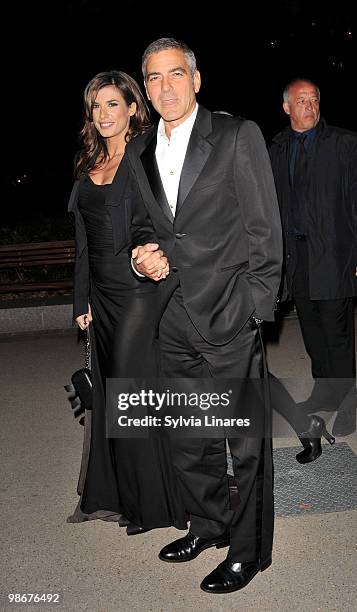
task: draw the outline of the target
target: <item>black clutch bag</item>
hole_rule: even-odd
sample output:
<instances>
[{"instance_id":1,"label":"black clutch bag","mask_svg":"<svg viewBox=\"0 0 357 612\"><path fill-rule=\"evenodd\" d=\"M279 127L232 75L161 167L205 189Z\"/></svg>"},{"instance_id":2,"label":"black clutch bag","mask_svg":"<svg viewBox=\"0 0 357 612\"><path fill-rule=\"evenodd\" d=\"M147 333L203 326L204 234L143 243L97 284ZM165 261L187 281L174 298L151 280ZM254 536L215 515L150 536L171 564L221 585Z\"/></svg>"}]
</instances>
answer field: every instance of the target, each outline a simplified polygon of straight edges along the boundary
<instances>
[{"instance_id":1,"label":"black clutch bag","mask_svg":"<svg viewBox=\"0 0 357 612\"><path fill-rule=\"evenodd\" d=\"M92 384L92 378L89 366L90 356L90 342L88 330L85 330L83 336L85 351L85 367L74 372L71 377L71 384L64 387L67 392L69 393L68 398L71 404L73 412L75 418L78 418L81 425L84 425L85 414L85 410L92 410L92 404L93 395Z\"/></svg>"}]
</instances>

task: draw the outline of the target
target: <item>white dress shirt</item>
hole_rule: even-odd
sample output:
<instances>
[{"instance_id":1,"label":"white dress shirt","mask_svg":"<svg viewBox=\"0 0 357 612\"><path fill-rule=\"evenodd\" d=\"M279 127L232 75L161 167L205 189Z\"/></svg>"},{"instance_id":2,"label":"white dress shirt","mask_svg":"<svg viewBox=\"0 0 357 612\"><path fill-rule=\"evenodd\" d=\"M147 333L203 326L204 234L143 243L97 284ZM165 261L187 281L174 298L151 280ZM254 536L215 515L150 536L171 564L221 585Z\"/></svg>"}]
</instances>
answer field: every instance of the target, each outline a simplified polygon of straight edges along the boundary
<instances>
[{"instance_id":1,"label":"white dress shirt","mask_svg":"<svg viewBox=\"0 0 357 612\"><path fill-rule=\"evenodd\" d=\"M164 122L161 117L158 125L157 136L157 142L155 154L161 179L168 202L174 216L175 216L179 185L181 173L189 141L198 110L198 104L196 103L195 111L182 123L171 131L170 139L165 132ZM140 277L146 277L136 270L132 259L131 266L135 273Z\"/></svg>"},{"instance_id":2,"label":"white dress shirt","mask_svg":"<svg viewBox=\"0 0 357 612\"><path fill-rule=\"evenodd\" d=\"M175 216L180 178L187 149L193 126L196 119L198 108L198 104L196 104L195 110L186 120L171 131L170 139L165 132L164 121L160 119L157 132L156 159L160 175L168 203L174 216Z\"/></svg>"}]
</instances>

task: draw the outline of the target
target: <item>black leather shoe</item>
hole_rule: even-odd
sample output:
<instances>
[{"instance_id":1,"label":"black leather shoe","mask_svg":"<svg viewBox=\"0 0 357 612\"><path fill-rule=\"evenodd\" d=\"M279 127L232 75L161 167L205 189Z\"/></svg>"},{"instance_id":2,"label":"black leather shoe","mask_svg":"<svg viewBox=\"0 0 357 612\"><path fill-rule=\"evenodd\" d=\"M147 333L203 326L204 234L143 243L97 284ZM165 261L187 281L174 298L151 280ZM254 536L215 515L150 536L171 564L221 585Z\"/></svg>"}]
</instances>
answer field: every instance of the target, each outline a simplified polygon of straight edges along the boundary
<instances>
[{"instance_id":1,"label":"black leather shoe","mask_svg":"<svg viewBox=\"0 0 357 612\"><path fill-rule=\"evenodd\" d=\"M169 544L162 549L159 554L160 559L167 562L184 562L189 561L195 558L203 551L211 547L222 548L228 546L230 542L228 533L225 533L220 536L208 539L197 537L189 531L185 536Z\"/></svg>"},{"instance_id":2,"label":"black leather shoe","mask_svg":"<svg viewBox=\"0 0 357 612\"><path fill-rule=\"evenodd\" d=\"M296 460L301 464L305 464L316 460L322 453L321 436L324 436L325 438L331 445L335 443L335 438L327 431L325 422L322 418L315 415L310 416L310 422L307 431L298 434L301 442L304 448L305 449L296 455Z\"/></svg>"},{"instance_id":3,"label":"black leather shoe","mask_svg":"<svg viewBox=\"0 0 357 612\"><path fill-rule=\"evenodd\" d=\"M211 573L205 577L200 586L203 591L215 594L223 594L233 592L244 588L254 577L259 571L263 571L271 565L272 560L269 557L265 562L261 563L257 562L250 562L236 563L225 560Z\"/></svg>"},{"instance_id":4,"label":"black leather shoe","mask_svg":"<svg viewBox=\"0 0 357 612\"><path fill-rule=\"evenodd\" d=\"M126 531L127 535L135 535L147 532L151 530L150 528L145 528L129 522L129 523L127 526Z\"/></svg>"}]
</instances>

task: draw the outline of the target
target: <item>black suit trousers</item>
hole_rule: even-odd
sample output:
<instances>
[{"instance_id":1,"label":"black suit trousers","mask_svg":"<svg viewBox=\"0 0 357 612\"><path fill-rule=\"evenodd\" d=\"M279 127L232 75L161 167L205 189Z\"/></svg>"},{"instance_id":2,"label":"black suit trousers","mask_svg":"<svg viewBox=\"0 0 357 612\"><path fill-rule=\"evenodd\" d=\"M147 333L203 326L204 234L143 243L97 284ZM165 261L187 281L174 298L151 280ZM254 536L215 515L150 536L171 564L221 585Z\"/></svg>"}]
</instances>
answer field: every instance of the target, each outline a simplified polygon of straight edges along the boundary
<instances>
[{"instance_id":1,"label":"black suit trousers","mask_svg":"<svg viewBox=\"0 0 357 612\"><path fill-rule=\"evenodd\" d=\"M337 409L354 383L355 375L354 309L353 311L353 298L347 298L323 300L311 300L309 296L309 269L307 243L303 241L297 241L295 274L292 283L292 293L299 321L306 350L311 360L312 376L317 380L311 398L319 404L331 405Z\"/></svg>"},{"instance_id":2,"label":"black suit trousers","mask_svg":"<svg viewBox=\"0 0 357 612\"><path fill-rule=\"evenodd\" d=\"M227 468L225 432L222 427L222 436L218 438L189 438L171 437L172 457L182 490L186 511L190 514L191 530L195 535L206 538L217 536L230 529L231 543L228 555L229 560L243 562L258 559L264 560L271 555L273 528L273 503L271 438L252 437L228 438L228 443L232 454L234 473L238 486L240 502L236 511L230 508ZM215 346L206 342L197 331L186 312L180 286L172 296L163 315L160 325L160 347L162 376L172 378L242 378L249 377L263 379L263 349L259 329L252 329L249 321L233 340L222 346ZM258 417L270 422L269 409L262 400L259 405L264 413Z\"/></svg>"}]
</instances>

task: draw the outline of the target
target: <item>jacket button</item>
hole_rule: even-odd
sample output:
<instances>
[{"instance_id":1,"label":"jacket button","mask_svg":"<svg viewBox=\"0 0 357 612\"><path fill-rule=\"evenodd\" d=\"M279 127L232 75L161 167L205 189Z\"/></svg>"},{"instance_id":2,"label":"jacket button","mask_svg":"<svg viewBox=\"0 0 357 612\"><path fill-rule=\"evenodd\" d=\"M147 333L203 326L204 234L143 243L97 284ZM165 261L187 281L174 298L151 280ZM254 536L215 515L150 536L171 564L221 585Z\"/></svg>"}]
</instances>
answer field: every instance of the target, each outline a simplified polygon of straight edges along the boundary
<instances>
[{"instance_id":1,"label":"jacket button","mask_svg":"<svg viewBox=\"0 0 357 612\"><path fill-rule=\"evenodd\" d=\"M287 259L291 259L291 254L287 254Z\"/></svg>"},{"instance_id":2,"label":"jacket button","mask_svg":"<svg viewBox=\"0 0 357 612\"><path fill-rule=\"evenodd\" d=\"M187 235L184 233L176 233L175 237L177 238L175 239L180 239L184 237L185 236Z\"/></svg>"},{"instance_id":3,"label":"jacket button","mask_svg":"<svg viewBox=\"0 0 357 612\"><path fill-rule=\"evenodd\" d=\"M178 272L178 268L175 266L174 265L171 269L172 272Z\"/></svg>"}]
</instances>

